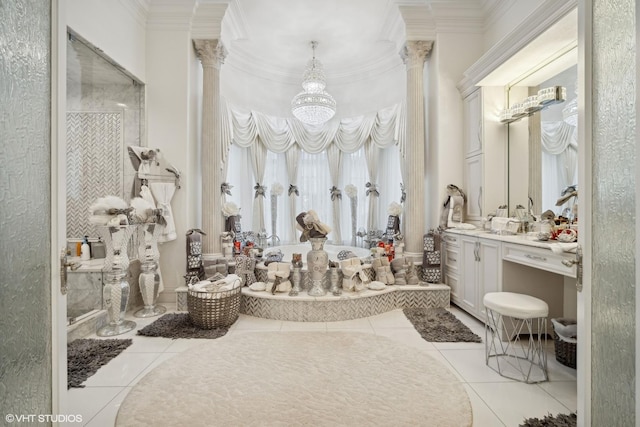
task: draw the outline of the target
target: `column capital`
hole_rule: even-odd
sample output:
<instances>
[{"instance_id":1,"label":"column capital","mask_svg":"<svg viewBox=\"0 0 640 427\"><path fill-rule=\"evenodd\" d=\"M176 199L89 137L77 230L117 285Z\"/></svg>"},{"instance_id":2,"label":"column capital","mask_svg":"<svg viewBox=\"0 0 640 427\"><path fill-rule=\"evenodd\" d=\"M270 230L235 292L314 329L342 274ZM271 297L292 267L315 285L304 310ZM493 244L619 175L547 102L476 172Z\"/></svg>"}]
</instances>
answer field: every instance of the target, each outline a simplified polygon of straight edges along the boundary
<instances>
[{"instance_id":1,"label":"column capital","mask_svg":"<svg viewBox=\"0 0 640 427\"><path fill-rule=\"evenodd\" d=\"M433 41L417 40L407 41L399 53L403 61L408 67L417 66L422 66L433 47Z\"/></svg>"},{"instance_id":2,"label":"column capital","mask_svg":"<svg viewBox=\"0 0 640 427\"><path fill-rule=\"evenodd\" d=\"M221 41L217 39L194 39L193 43L196 54L204 67L214 67L219 68L223 64L227 54L227 52Z\"/></svg>"}]
</instances>

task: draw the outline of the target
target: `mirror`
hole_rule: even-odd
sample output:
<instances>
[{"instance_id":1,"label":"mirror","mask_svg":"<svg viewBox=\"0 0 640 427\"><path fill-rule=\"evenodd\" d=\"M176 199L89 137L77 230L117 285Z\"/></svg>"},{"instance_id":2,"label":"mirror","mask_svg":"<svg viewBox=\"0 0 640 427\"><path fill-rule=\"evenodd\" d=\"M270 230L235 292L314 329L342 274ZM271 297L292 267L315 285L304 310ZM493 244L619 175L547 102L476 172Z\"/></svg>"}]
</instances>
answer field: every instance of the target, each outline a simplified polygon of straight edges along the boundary
<instances>
[{"instance_id":1,"label":"mirror","mask_svg":"<svg viewBox=\"0 0 640 427\"><path fill-rule=\"evenodd\" d=\"M509 91L509 99L521 100L543 88L555 86L560 86L566 89L566 97L564 101L550 106L519 121L510 123L508 132L509 144L509 206L511 213L519 204L530 210L535 215L548 210L571 219L574 217L574 206L577 202L577 197L567 196L574 191L570 188L577 185L577 155L578 151L577 124L577 64L566 69L534 86L514 86Z\"/></svg>"},{"instance_id":2,"label":"mirror","mask_svg":"<svg viewBox=\"0 0 640 427\"><path fill-rule=\"evenodd\" d=\"M560 50L546 56L541 55L531 61L535 66L507 85L507 106L511 108L515 104L524 102L527 97L538 94L539 90L556 86L564 88L564 101L552 104L539 111L534 112L508 124L508 196L509 212L513 214L517 206L523 206L536 216L547 210L552 210L557 216L561 215L574 220L577 201L577 188L575 194L570 186L577 186L578 141L577 136L577 37Z\"/></svg>"}]
</instances>

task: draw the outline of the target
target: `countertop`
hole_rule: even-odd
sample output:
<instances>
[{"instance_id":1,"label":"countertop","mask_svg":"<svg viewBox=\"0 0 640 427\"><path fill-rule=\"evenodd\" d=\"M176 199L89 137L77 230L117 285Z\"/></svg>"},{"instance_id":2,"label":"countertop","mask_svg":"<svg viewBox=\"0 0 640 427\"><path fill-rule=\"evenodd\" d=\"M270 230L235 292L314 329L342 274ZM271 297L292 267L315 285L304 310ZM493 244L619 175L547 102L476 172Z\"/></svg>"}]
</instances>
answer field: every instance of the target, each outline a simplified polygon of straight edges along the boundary
<instances>
[{"instance_id":1,"label":"countertop","mask_svg":"<svg viewBox=\"0 0 640 427\"><path fill-rule=\"evenodd\" d=\"M71 263L80 264L80 267L74 270L68 267L68 273L75 273L98 272L102 272L104 265L105 258L91 259L87 261L83 261L80 257L67 257L67 262Z\"/></svg>"},{"instance_id":2,"label":"countertop","mask_svg":"<svg viewBox=\"0 0 640 427\"><path fill-rule=\"evenodd\" d=\"M510 235L501 235L480 229L468 230L452 228L445 231L449 233L468 236L472 236L509 243L519 244L550 250L556 253L569 252L574 252L569 248L575 248L575 244L568 244L550 240L548 241L539 241L534 233Z\"/></svg>"}]
</instances>

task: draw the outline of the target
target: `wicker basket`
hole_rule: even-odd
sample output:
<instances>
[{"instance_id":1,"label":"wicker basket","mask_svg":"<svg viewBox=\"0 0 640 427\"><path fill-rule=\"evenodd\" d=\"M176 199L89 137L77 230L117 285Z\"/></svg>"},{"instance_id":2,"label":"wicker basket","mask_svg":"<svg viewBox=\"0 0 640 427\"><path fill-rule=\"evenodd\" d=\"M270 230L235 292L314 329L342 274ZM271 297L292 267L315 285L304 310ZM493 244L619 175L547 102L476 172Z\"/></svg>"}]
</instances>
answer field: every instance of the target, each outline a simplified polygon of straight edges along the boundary
<instances>
[{"instance_id":1,"label":"wicker basket","mask_svg":"<svg viewBox=\"0 0 640 427\"><path fill-rule=\"evenodd\" d=\"M554 330L555 352L556 360L560 363L571 368L576 369L576 351L577 343L573 343L562 340Z\"/></svg>"},{"instance_id":2,"label":"wicker basket","mask_svg":"<svg viewBox=\"0 0 640 427\"><path fill-rule=\"evenodd\" d=\"M230 290L214 292L197 292L189 290L187 294L187 305L190 318L192 322L200 328L207 329L230 326L237 320L239 312L242 286Z\"/></svg>"}]
</instances>

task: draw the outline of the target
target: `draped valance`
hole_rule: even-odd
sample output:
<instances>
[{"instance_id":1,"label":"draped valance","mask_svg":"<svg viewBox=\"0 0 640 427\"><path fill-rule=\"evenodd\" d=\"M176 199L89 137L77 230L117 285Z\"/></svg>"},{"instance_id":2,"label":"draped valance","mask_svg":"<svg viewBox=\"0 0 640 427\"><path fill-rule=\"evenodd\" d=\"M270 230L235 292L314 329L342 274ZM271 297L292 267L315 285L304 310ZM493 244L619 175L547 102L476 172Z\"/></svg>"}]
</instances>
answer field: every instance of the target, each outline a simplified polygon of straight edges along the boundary
<instances>
[{"instance_id":1,"label":"draped valance","mask_svg":"<svg viewBox=\"0 0 640 427\"><path fill-rule=\"evenodd\" d=\"M224 123L230 127L229 133L224 135L228 139L224 144L233 143L240 147L250 147L258 141L262 142L269 151L280 153L286 152L296 143L302 151L315 154L325 151L331 143L335 143L338 149L345 153L353 153L360 149L367 141L379 148L386 148L396 144L404 146L402 126L405 121L405 110L400 103L371 115L330 122L318 126L306 125L295 119L287 119L270 116L256 111L248 111L228 105L227 110L228 119Z\"/></svg>"}]
</instances>

